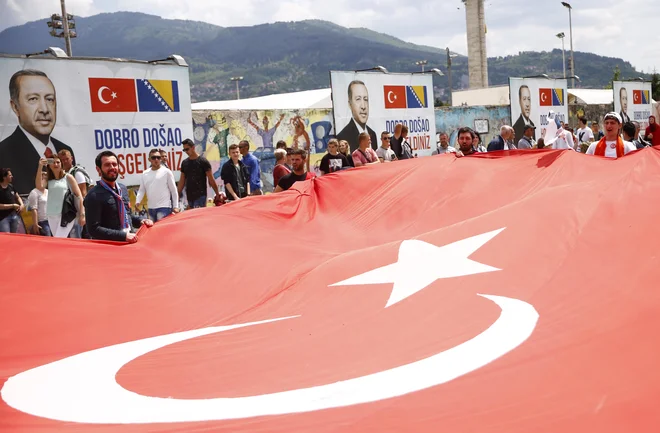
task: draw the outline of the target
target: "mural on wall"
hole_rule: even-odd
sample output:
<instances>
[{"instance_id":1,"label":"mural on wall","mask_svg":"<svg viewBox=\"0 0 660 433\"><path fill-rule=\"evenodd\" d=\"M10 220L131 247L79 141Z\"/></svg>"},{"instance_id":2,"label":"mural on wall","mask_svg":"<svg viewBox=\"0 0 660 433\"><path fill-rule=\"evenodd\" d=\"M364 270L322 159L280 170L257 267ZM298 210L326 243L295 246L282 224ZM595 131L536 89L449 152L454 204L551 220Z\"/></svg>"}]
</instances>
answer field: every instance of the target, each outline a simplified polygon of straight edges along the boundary
<instances>
[{"instance_id":1,"label":"mural on wall","mask_svg":"<svg viewBox=\"0 0 660 433\"><path fill-rule=\"evenodd\" d=\"M467 106L465 107L442 107L436 108L435 115L436 130L438 134L444 132L449 135L451 146L456 146L457 142L457 130L462 127L466 126L471 128L480 133L482 144L487 145L490 140L499 134L500 127L504 125L511 125L511 120L508 106ZM439 145L435 144L434 150Z\"/></svg>"},{"instance_id":2,"label":"mural on wall","mask_svg":"<svg viewBox=\"0 0 660 433\"><path fill-rule=\"evenodd\" d=\"M300 109L296 110L217 111L193 111L193 127L194 139L198 152L206 157L211 164L217 182L221 186L220 171L222 166L228 159L228 146L246 139L250 144L250 150L260 162L261 176L264 192L272 192L274 188L272 172L275 164L274 151L277 142L281 140L286 141L287 147L307 149L309 153L309 170L319 174L318 169L321 159L326 152L328 141L334 133L332 126L332 109Z\"/></svg>"}]
</instances>

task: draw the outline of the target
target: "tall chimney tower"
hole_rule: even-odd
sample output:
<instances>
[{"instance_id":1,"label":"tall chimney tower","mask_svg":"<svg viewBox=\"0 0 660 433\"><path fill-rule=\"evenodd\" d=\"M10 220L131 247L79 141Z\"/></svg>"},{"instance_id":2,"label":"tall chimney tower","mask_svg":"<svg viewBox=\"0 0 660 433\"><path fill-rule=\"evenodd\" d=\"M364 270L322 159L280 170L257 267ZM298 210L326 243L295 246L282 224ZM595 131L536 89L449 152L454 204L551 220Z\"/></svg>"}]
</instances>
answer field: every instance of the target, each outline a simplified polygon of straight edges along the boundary
<instances>
[{"instance_id":1,"label":"tall chimney tower","mask_svg":"<svg viewBox=\"0 0 660 433\"><path fill-rule=\"evenodd\" d=\"M466 8L466 14L468 53L469 88L483 88L488 87L488 72L486 46L486 31L484 7L484 0L463 0Z\"/></svg>"}]
</instances>

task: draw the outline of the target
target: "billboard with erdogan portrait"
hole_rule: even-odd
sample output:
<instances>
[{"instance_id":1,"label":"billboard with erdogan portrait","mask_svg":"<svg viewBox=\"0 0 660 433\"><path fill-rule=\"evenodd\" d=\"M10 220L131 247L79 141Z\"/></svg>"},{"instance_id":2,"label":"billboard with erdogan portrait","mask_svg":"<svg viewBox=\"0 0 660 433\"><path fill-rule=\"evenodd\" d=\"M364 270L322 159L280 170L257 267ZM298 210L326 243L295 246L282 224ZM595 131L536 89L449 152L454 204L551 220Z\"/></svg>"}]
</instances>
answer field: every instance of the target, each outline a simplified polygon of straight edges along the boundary
<instances>
[{"instance_id":1,"label":"billboard with erdogan portrait","mask_svg":"<svg viewBox=\"0 0 660 433\"><path fill-rule=\"evenodd\" d=\"M568 106L567 79L527 78L512 78L509 81L511 116L512 125L515 131L515 144L521 139L526 125L531 125L535 127L535 140L545 136L545 131L548 124L548 114L552 110L561 122L568 121Z\"/></svg>"},{"instance_id":2,"label":"billboard with erdogan portrait","mask_svg":"<svg viewBox=\"0 0 660 433\"><path fill-rule=\"evenodd\" d=\"M429 156L435 148L435 120L432 76L421 74L399 74L375 72L353 72L331 71L331 82L336 138L348 141L352 152L358 148L358 137L361 132L366 132L370 135L372 149L376 149L381 145L380 137L383 130L393 133L395 124L402 123L409 128L408 140L415 155L420 156Z\"/></svg>"},{"instance_id":3,"label":"billboard with erdogan portrait","mask_svg":"<svg viewBox=\"0 0 660 433\"><path fill-rule=\"evenodd\" d=\"M144 62L103 59L76 59L45 57L0 57L0 160L0 166L12 169L15 189L21 194L28 194L34 187L39 158L65 149L71 152L77 164L84 166L93 179L97 177L94 163L97 153L109 149L118 155L121 182L129 186L138 184L140 174L149 167L148 154L151 149L167 150L169 167L178 175L183 155L181 144L183 139L192 137L192 130L188 67L171 64L153 64Z\"/></svg>"}]
</instances>

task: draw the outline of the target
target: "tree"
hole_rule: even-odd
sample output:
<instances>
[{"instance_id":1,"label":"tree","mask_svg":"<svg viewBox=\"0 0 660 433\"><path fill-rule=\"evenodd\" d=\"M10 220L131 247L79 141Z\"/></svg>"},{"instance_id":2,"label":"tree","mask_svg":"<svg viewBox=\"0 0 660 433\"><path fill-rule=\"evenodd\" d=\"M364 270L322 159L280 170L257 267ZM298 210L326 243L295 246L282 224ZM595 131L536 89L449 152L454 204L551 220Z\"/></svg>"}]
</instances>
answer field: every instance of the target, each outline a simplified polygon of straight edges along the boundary
<instances>
[{"instance_id":1,"label":"tree","mask_svg":"<svg viewBox=\"0 0 660 433\"><path fill-rule=\"evenodd\" d=\"M607 84L606 89L611 89L613 88L613 84L611 84L615 81L620 81L621 79L621 73L620 69L618 65L616 65L613 71L613 75L612 79L608 85Z\"/></svg>"},{"instance_id":2,"label":"tree","mask_svg":"<svg viewBox=\"0 0 660 433\"><path fill-rule=\"evenodd\" d=\"M660 74L654 71L652 75L651 81L652 89L652 98L657 101L659 101L660 99Z\"/></svg>"}]
</instances>

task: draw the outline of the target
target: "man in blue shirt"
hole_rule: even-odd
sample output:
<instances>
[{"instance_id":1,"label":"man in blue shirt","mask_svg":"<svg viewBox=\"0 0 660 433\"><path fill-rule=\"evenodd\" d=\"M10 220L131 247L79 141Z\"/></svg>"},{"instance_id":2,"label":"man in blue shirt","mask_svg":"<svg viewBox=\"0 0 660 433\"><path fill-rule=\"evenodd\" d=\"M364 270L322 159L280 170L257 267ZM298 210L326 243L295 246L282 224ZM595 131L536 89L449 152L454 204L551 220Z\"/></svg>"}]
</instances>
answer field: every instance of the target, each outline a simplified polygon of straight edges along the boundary
<instances>
[{"instance_id":1,"label":"man in blue shirt","mask_svg":"<svg viewBox=\"0 0 660 433\"><path fill-rule=\"evenodd\" d=\"M242 156L242 161L248 169L250 176L250 181L249 179L251 195L262 195L261 170L260 172L259 161L254 155L249 152L250 144L246 139L239 142L239 150Z\"/></svg>"}]
</instances>

